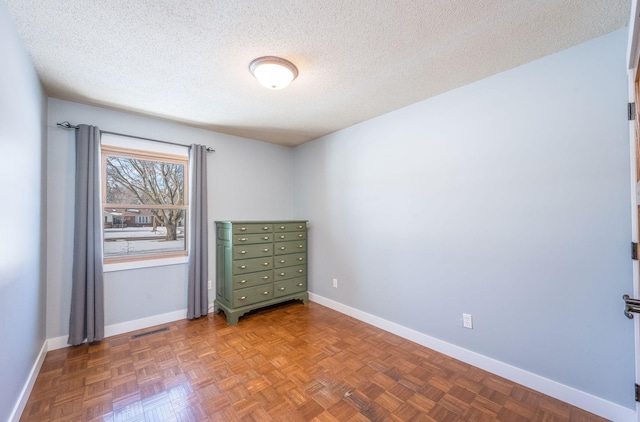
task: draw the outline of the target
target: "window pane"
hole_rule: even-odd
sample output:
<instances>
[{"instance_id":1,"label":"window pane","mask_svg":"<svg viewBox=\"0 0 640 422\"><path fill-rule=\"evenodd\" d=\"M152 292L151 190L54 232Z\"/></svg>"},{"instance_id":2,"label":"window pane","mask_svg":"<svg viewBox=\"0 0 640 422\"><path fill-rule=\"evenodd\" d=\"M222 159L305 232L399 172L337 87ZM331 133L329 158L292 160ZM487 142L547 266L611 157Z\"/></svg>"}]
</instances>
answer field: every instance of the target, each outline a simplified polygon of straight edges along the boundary
<instances>
[{"instance_id":1,"label":"window pane","mask_svg":"<svg viewBox=\"0 0 640 422\"><path fill-rule=\"evenodd\" d=\"M186 167L182 164L108 155L106 155L106 204L160 205L184 205L184 172Z\"/></svg>"},{"instance_id":2,"label":"window pane","mask_svg":"<svg viewBox=\"0 0 640 422\"><path fill-rule=\"evenodd\" d=\"M104 231L104 258L124 257L148 254L182 252L186 251L185 229L186 225L186 209L145 209L105 208L103 213Z\"/></svg>"}]
</instances>

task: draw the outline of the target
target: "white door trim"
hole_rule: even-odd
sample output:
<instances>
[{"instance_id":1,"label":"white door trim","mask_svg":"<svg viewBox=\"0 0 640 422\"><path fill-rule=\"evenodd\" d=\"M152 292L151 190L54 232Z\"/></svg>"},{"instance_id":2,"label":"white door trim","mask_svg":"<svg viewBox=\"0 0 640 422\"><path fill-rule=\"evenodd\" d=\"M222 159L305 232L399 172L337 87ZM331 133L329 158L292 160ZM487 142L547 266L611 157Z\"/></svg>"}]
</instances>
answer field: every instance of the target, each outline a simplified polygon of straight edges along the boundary
<instances>
[{"instance_id":1,"label":"white door trim","mask_svg":"<svg viewBox=\"0 0 640 422\"><path fill-rule=\"evenodd\" d=\"M636 139L635 120L629 120L630 146L630 184L631 188L630 192L631 198L631 238L632 242L638 242L638 197L636 189L637 181ZM635 363L635 377L636 383L640 384L640 314L636 314L633 321L634 327ZM632 260L633 287L632 298L639 298L640 273L638 262ZM629 102L635 102L635 86L636 68L628 70ZM636 403L636 414L638 422L640 422L640 403Z\"/></svg>"},{"instance_id":2,"label":"white door trim","mask_svg":"<svg viewBox=\"0 0 640 422\"><path fill-rule=\"evenodd\" d=\"M635 85L638 63L640 56L640 20L638 4L640 0L632 0L630 20L629 21L629 33L627 55L628 81L628 97L630 103L637 102L635 89ZM637 181L636 135L636 125L634 120L629 120L630 157L631 201L631 236L632 242L638 242L638 206ZM636 383L640 385L640 314L636 314L634 318L635 376ZM633 286L633 290L632 294L634 298L640 298L640 273L639 266L637 261L632 261ZM636 403L636 420L640 422L640 403Z\"/></svg>"}]
</instances>

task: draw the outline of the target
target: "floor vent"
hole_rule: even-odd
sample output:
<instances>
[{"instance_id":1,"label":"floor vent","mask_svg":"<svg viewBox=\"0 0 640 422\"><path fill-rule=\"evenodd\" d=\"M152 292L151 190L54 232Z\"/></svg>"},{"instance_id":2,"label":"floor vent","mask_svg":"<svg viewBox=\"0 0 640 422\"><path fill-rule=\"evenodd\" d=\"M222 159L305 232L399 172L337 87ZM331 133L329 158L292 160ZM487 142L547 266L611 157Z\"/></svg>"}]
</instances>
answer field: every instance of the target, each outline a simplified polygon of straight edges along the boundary
<instances>
[{"instance_id":1,"label":"floor vent","mask_svg":"<svg viewBox=\"0 0 640 422\"><path fill-rule=\"evenodd\" d=\"M134 339L145 336L158 333L161 332L170 330L169 329L169 327L165 327L163 328L162 328L146 332L134 335L131 336L132 339Z\"/></svg>"}]
</instances>

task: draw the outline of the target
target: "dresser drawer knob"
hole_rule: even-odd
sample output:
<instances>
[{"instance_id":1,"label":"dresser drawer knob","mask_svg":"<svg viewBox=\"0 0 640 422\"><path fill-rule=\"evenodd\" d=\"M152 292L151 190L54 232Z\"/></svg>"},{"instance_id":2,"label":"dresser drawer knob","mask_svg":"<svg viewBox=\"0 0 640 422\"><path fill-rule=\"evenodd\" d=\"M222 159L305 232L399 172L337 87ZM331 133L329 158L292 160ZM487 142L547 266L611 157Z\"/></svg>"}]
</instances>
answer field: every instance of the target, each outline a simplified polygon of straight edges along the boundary
<instances>
[{"instance_id":1,"label":"dresser drawer knob","mask_svg":"<svg viewBox=\"0 0 640 422\"><path fill-rule=\"evenodd\" d=\"M268 295L269 293L269 291L265 291L261 293L264 295Z\"/></svg>"},{"instance_id":2,"label":"dresser drawer knob","mask_svg":"<svg viewBox=\"0 0 640 422\"><path fill-rule=\"evenodd\" d=\"M269 236L265 236L264 235L263 240L269 240Z\"/></svg>"},{"instance_id":3,"label":"dresser drawer knob","mask_svg":"<svg viewBox=\"0 0 640 422\"><path fill-rule=\"evenodd\" d=\"M284 239L287 237L285 235L281 235L280 238L280 239Z\"/></svg>"},{"instance_id":4,"label":"dresser drawer knob","mask_svg":"<svg viewBox=\"0 0 640 422\"><path fill-rule=\"evenodd\" d=\"M279 289L280 291L284 291L285 289L285 287L280 287Z\"/></svg>"},{"instance_id":5,"label":"dresser drawer knob","mask_svg":"<svg viewBox=\"0 0 640 422\"><path fill-rule=\"evenodd\" d=\"M280 249L280 250L284 250L287 248L285 246L281 246Z\"/></svg>"},{"instance_id":6,"label":"dresser drawer knob","mask_svg":"<svg viewBox=\"0 0 640 422\"><path fill-rule=\"evenodd\" d=\"M246 296L243 296L238 299L242 300L245 300L246 298Z\"/></svg>"},{"instance_id":7,"label":"dresser drawer knob","mask_svg":"<svg viewBox=\"0 0 640 422\"><path fill-rule=\"evenodd\" d=\"M248 229L245 227L240 227L239 230L241 231L245 231Z\"/></svg>"},{"instance_id":8,"label":"dresser drawer knob","mask_svg":"<svg viewBox=\"0 0 640 422\"><path fill-rule=\"evenodd\" d=\"M299 225L298 227L299 229L303 229L304 226L303 225Z\"/></svg>"},{"instance_id":9,"label":"dresser drawer knob","mask_svg":"<svg viewBox=\"0 0 640 422\"><path fill-rule=\"evenodd\" d=\"M242 254L246 254L248 252L243 250L238 253Z\"/></svg>"},{"instance_id":10,"label":"dresser drawer knob","mask_svg":"<svg viewBox=\"0 0 640 422\"><path fill-rule=\"evenodd\" d=\"M264 226L263 229L264 230L269 230L269 227L268 226Z\"/></svg>"},{"instance_id":11,"label":"dresser drawer knob","mask_svg":"<svg viewBox=\"0 0 640 422\"><path fill-rule=\"evenodd\" d=\"M282 272L278 275L283 276L287 275L286 274L285 272Z\"/></svg>"},{"instance_id":12,"label":"dresser drawer knob","mask_svg":"<svg viewBox=\"0 0 640 422\"><path fill-rule=\"evenodd\" d=\"M296 247L301 248L305 247L303 246L305 245L299 245Z\"/></svg>"},{"instance_id":13,"label":"dresser drawer knob","mask_svg":"<svg viewBox=\"0 0 640 422\"><path fill-rule=\"evenodd\" d=\"M299 238L303 238L305 236L303 234L299 234L298 236Z\"/></svg>"},{"instance_id":14,"label":"dresser drawer knob","mask_svg":"<svg viewBox=\"0 0 640 422\"><path fill-rule=\"evenodd\" d=\"M301 273L305 272L301 269L300 269L296 272Z\"/></svg>"},{"instance_id":15,"label":"dresser drawer knob","mask_svg":"<svg viewBox=\"0 0 640 422\"><path fill-rule=\"evenodd\" d=\"M242 269L246 269L248 267L245 265L243 265L238 268Z\"/></svg>"},{"instance_id":16,"label":"dresser drawer knob","mask_svg":"<svg viewBox=\"0 0 640 422\"><path fill-rule=\"evenodd\" d=\"M262 276L261 279L266 280L270 278L267 274L266 276Z\"/></svg>"},{"instance_id":17,"label":"dresser drawer knob","mask_svg":"<svg viewBox=\"0 0 640 422\"><path fill-rule=\"evenodd\" d=\"M287 261L283 259L278 262L282 263L285 263Z\"/></svg>"},{"instance_id":18,"label":"dresser drawer knob","mask_svg":"<svg viewBox=\"0 0 640 422\"><path fill-rule=\"evenodd\" d=\"M285 226L280 226L280 229L283 230L285 229Z\"/></svg>"},{"instance_id":19,"label":"dresser drawer knob","mask_svg":"<svg viewBox=\"0 0 640 422\"><path fill-rule=\"evenodd\" d=\"M302 287L303 285L303 283L298 283L297 286Z\"/></svg>"},{"instance_id":20,"label":"dresser drawer knob","mask_svg":"<svg viewBox=\"0 0 640 422\"><path fill-rule=\"evenodd\" d=\"M298 259L297 257L298 261L302 261L305 259L303 257L299 257Z\"/></svg>"},{"instance_id":21,"label":"dresser drawer knob","mask_svg":"<svg viewBox=\"0 0 640 422\"><path fill-rule=\"evenodd\" d=\"M242 242L244 242L248 240L248 238L239 238L238 240Z\"/></svg>"},{"instance_id":22,"label":"dresser drawer knob","mask_svg":"<svg viewBox=\"0 0 640 422\"><path fill-rule=\"evenodd\" d=\"M269 264L269 262L265 262L261 264L264 266L268 266Z\"/></svg>"},{"instance_id":23,"label":"dresser drawer knob","mask_svg":"<svg viewBox=\"0 0 640 422\"><path fill-rule=\"evenodd\" d=\"M263 252L269 252L269 249L267 248L262 249Z\"/></svg>"},{"instance_id":24,"label":"dresser drawer knob","mask_svg":"<svg viewBox=\"0 0 640 422\"><path fill-rule=\"evenodd\" d=\"M241 279L240 284L243 284L247 282L247 280L242 280Z\"/></svg>"}]
</instances>

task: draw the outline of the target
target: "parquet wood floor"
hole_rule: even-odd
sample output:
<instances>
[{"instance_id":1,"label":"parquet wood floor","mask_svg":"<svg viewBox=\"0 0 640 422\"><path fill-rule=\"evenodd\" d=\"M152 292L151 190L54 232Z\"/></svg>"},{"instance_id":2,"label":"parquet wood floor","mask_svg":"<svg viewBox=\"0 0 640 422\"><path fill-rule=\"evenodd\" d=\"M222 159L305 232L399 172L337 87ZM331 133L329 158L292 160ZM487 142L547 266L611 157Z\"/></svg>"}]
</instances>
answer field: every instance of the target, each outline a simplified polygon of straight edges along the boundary
<instances>
[{"instance_id":1,"label":"parquet wood floor","mask_svg":"<svg viewBox=\"0 0 640 422\"><path fill-rule=\"evenodd\" d=\"M603 421L599 417L316 304L292 303L253 313L241 319L237 326L228 326L223 316L213 314L195 321L182 320L166 325L170 330L132 339L132 333L110 337L98 344L65 348L48 353L20 421L106 421L110 422L193 421L484 421Z\"/></svg>"}]
</instances>

